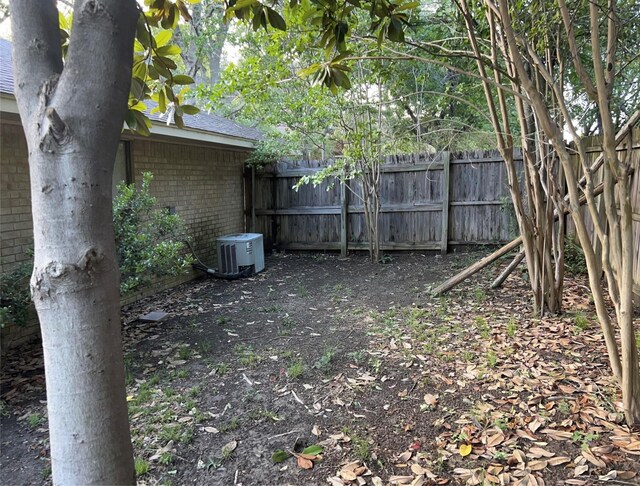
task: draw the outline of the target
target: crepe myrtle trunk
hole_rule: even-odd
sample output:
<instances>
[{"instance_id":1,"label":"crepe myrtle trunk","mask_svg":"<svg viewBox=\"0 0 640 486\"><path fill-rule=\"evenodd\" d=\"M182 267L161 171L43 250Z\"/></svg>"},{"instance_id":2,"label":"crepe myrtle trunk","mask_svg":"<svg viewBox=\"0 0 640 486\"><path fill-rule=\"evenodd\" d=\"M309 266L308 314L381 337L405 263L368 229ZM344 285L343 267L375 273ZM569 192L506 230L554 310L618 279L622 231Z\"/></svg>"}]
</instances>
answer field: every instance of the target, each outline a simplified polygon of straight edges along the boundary
<instances>
[{"instance_id":1,"label":"crepe myrtle trunk","mask_svg":"<svg viewBox=\"0 0 640 486\"><path fill-rule=\"evenodd\" d=\"M57 10L53 1L16 0L11 3L16 97L28 145L34 236L34 269L31 281L32 294L40 322L44 352L53 482L57 484L135 484L133 456L128 423L119 309L119 272L116 260L112 216L112 175L114 160L126 110L131 76L133 41L138 11L134 0L75 0L71 37L66 62L62 60Z\"/></svg>"}]
</instances>

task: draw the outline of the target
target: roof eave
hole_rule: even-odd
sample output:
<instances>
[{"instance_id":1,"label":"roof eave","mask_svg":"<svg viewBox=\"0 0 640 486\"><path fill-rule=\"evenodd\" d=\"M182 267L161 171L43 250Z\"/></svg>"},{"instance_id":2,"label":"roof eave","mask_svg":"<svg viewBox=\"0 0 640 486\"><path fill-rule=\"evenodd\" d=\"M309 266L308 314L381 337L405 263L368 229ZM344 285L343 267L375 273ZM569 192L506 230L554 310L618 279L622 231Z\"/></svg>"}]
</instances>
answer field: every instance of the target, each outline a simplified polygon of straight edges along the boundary
<instances>
[{"instance_id":1,"label":"roof eave","mask_svg":"<svg viewBox=\"0 0 640 486\"><path fill-rule=\"evenodd\" d=\"M249 149L255 148L256 140L240 137L209 132L188 128L180 128L174 125L170 125L152 120L152 125L150 129L151 135L157 137L166 137L188 141L238 147ZM19 114L18 107L14 96L6 93L0 93L0 112L4 113Z\"/></svg>"}]
</instances>

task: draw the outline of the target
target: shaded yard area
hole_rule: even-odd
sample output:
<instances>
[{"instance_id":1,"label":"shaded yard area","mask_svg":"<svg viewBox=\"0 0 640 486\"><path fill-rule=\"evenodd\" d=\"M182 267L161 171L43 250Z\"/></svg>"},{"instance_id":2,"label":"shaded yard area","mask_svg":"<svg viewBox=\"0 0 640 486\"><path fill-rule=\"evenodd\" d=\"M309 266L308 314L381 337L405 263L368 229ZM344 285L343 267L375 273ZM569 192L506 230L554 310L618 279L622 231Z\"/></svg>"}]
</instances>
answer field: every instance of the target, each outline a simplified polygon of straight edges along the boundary
<instances>
[{"instance_id":1,"label":"shaded yard area","mask_svg":"<svg viewBox=\"0 0 640 486\"><path fill-rule=\"evenodd\" d=\"M530 317L527 284L518 276L511 277L503 290L485 290L496 267L455 288L446 298L431 299L430 288L481 256L477 253L448 255L394 254L386 265L371 265L364 254L342 260L334 255L277 255L267 259L267 271L247 280L199 280L125 308L125 338L130 416L140 484L300 485L465 484L590 484L597 481L638 485L640 436L623 425L617 390L609 375L607 357L585 283L580 277L567 280L565 316L540 319ZM2 367L2 476L13 484L45 484L50 483L44 386L41 351L35 346L6 355ZM159 323L142 323L136 318L151 310L170 312L169 318ZM299 457L286 457L316 444Z\"/></svg>"}]
</instances>

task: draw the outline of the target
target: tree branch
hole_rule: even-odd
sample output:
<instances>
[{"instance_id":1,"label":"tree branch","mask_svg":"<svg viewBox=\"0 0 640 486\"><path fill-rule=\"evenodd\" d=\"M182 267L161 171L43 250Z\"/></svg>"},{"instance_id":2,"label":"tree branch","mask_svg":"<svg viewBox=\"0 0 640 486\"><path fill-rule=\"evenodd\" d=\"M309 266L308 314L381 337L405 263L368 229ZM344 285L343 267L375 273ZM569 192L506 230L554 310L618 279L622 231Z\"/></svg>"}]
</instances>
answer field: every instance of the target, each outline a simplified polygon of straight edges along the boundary
<instances>
[{"instance_id":1,"label":"tree branch","mask_svg":"<svg viewBox=\"0 0 640 486\"><path fill-rule=\"evenodd\" d=\"M97 130L101 131L106 143L109 138L119 137L127 107L127 102L131 81L131 73L133 57L133 42L137 20L140 13L135 0L76 0L74 5L73 22L66 64L60 78L53 104L58 113L79 140L91 135ZM82 107L82 113L73 107ZM85 123L90 116L92 123Z\"/></svg>"},{"instance_id":2,"label":"tree branch","mask_svg":"<svg viewBox=\"0 0 640 486\"><path fill-rule=\"evenodd\" d=\"M24 129L33 134L37 133L37 127L36 123L44 108L51 93L55 88L55 80L63 69L60 34L58 23L58 11L53 1L28 0L12 0L11 5L11 21L13 36L13 58L15 82L14 90L23 120Z\"/></svg>"}]
</instances>

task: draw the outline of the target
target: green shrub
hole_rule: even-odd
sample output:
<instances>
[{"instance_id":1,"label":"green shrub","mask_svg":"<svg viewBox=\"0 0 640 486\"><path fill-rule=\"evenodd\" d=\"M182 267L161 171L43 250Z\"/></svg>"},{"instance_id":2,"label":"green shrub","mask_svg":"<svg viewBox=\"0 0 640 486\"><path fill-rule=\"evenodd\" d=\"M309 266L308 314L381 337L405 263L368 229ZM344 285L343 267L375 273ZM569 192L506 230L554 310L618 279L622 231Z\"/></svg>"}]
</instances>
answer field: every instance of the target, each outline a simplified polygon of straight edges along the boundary
<instances>
[{"instance_id":1,"label":"green shrub","mask_svg":"<svg viewBox=\"0 0 640 486\"><path fill-rule=\"evenodd\" d=\"M267 166L276 163L282 156L282 141L272 139L259 141L256 145L256 148L251 152L245 161L245 165L249 167L253 167L258 170L262 169Z\"/></svg>"},{"instance_id":2,"label":"green shrub","mask_svg":"<svg viewBox=\"0 0 640 486\"><path fill-rule=\"evenodd\" d=\"M32 262L24 262L17 268L10 272L0 274L0 327L4 327L9 324L23 325L27 322L29 306L31 301L29 285L29 280L33 267Z\"/></svg>"},{"instance_id":3,"label":"green shrub","mask_svg":"<svg viewBox=\"0 0 640 486\"><path fill-rule=\"evenodd\" d=\"M118 263L121 271L121 293L126 294L150 283L153 277L176 275L184 272L192 262L191 256L185 256L185 241L187 237L183 221L179 215L169 213L168 209L156 209L156 198L150 195L149 188L154 175L146 171L139 189L133 184L118 184L118 192L113 205L113 214Z\"/></svg>"},{"instance_id":4,"label":"green shrub","mask_svg":"<svg viewBox=\"0 0 640 486\"><path fill-rule=\"evenodd\" d=\"M565 267L567 271L573 274L587 274L587 266L583 250L579 245L574 235L567 235L565 239Z\"/></svg>"},{"instance_id":5,"label":"green shrub","mask_svg":"<svg viewBox=\"0 0 640 486\"><path fill-rule=\"evenodd\" d=\"M187 238L184 224L180 216L171 213L166 209L155 209L156 200L149 192L149 187L154 175L150 173L144 173L141 188L137 189L134 184L118 184L118 193L113 204L113 212L117 257L121 273L121 293L126 294L150 283L154 277L173 275L177 275L185 271L192 262L191 255L185 255L185 242ZM29 278L33 269L33 262L24 262L16 269L10 272L0 274L0 328L12 323L22 325L27 321L30 299Z\"/></svg>"}]
</instances>

